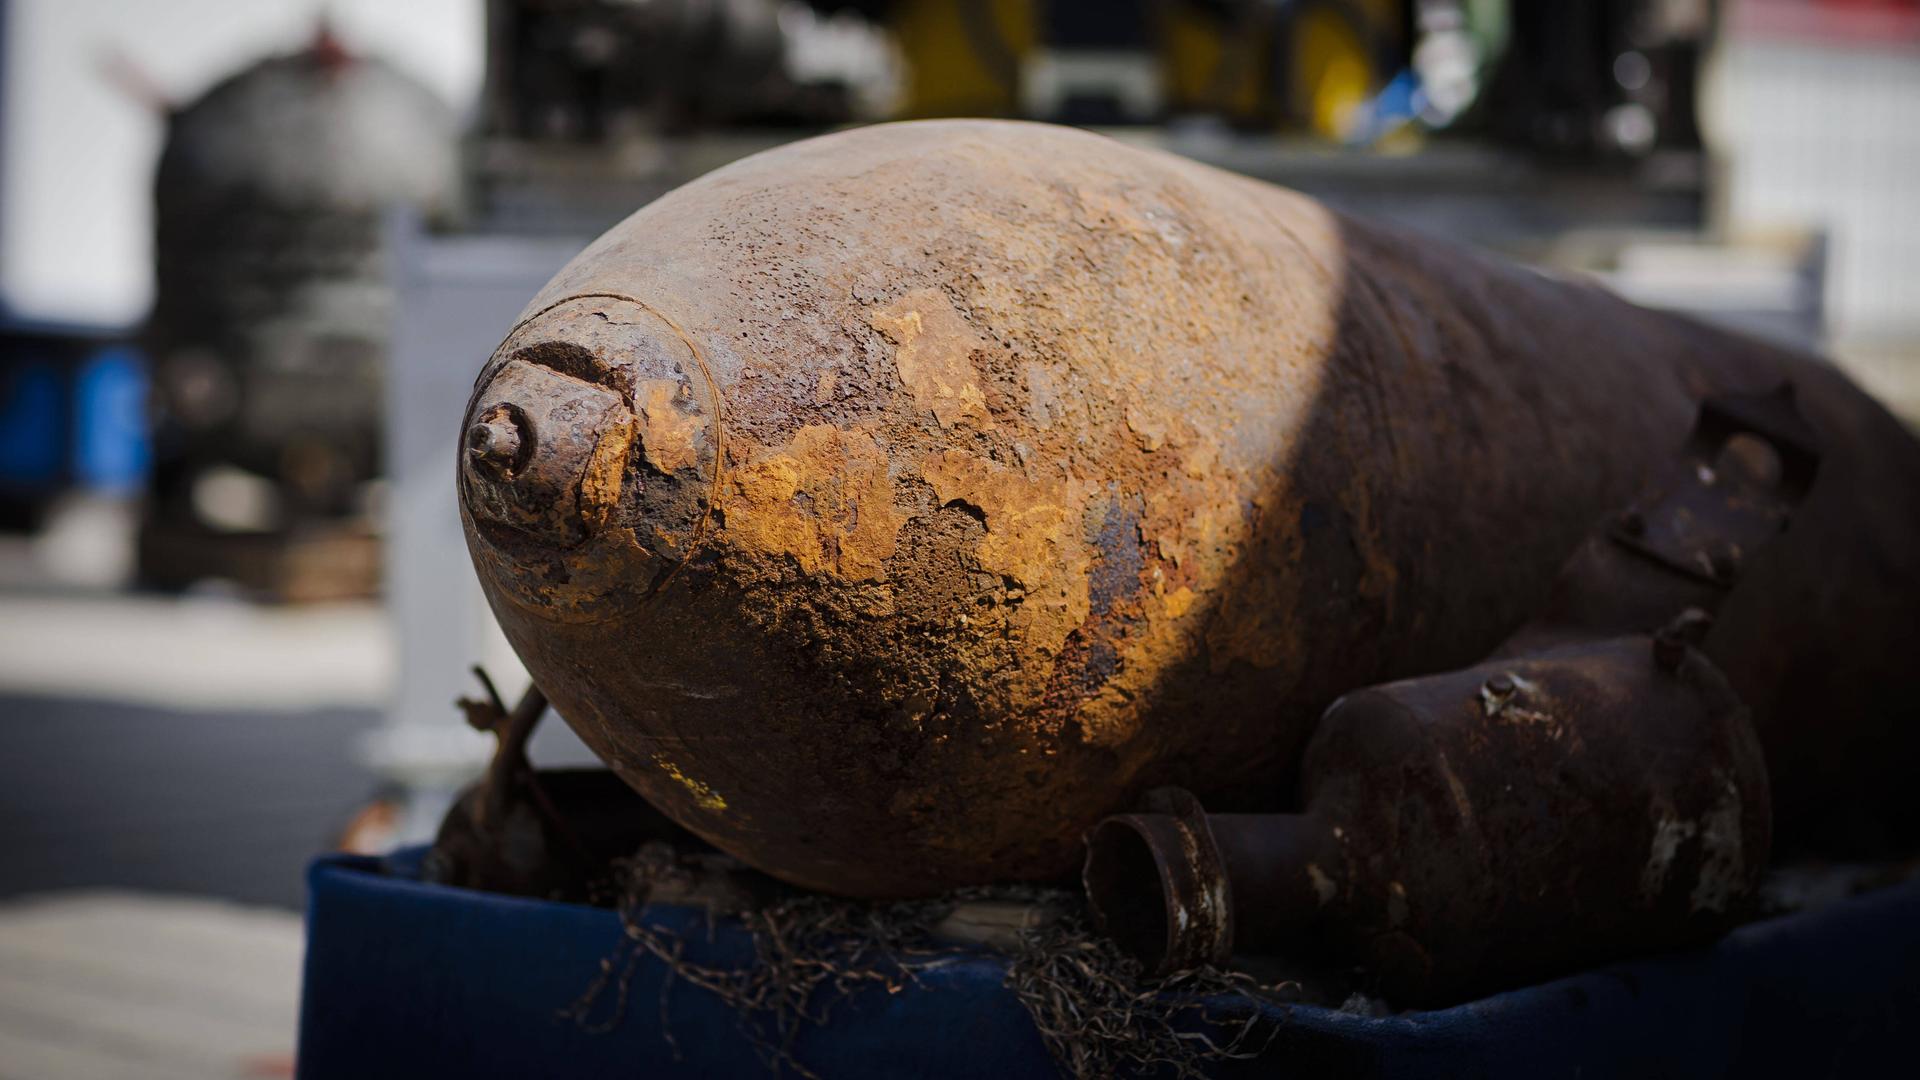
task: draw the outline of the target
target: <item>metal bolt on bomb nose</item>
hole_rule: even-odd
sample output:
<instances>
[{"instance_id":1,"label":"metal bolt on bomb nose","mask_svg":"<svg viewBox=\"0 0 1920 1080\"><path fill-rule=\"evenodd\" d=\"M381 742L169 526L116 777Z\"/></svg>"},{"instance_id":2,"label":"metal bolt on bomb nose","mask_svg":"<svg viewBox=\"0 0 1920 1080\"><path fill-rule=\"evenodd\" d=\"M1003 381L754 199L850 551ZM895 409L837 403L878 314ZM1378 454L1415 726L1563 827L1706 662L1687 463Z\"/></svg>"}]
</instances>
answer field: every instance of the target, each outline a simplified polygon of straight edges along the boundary
<instances>
[{"instance_id":1,"label":"metal bolt on bomb nose","mask_svg":"<svg viewBox=\"0 0 1920 1080\"><path fill-rule=\"evenodd\" d=\"M522 446L522 434L520 425L508 411L500 410L492 418L474 424L468 430L466 440L468 457L477 466L499 474L511 470L519 458Z\"/></svg>"}]
</instances>

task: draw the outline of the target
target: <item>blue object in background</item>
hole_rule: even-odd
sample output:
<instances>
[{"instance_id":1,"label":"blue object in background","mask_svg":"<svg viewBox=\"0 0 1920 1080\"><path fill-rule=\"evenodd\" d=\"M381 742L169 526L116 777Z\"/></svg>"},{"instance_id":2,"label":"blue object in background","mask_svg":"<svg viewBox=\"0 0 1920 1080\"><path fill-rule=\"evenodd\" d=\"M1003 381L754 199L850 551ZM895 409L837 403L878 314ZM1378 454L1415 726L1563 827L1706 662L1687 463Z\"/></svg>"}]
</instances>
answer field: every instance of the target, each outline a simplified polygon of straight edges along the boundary
<instances>
[{"instance_id":1,"label":"blue object in background","mask_svg":"<svg viewBox=\"0 0 1920 1080\"><path fill-rule=\"evenodd\" d=\"M1909 882L1811 912L1744 926L1709 949L1622 964L1442 1010L1369 1018L1311 1006L1264 1006L1259 1060L1227 1062L1219 1076L1492 1077L1807 1077L1911 1074L1912 1033L1920 1028L1920 882ZM309 871L308 938L298 1064L302 1080L393 1077L763 1077L771 1075L741 1032L731 1006L685 982L669 983L664 965L648 957L635 967L618 1025L596 1034L564 1015L623 941L621 923L612 911L421 884L417 848L388 860L323 857ZM793 1043L793 1055L822 1078L897 1077L1051 1077L1055 1069L1023 1009L1003 984L1005 965L994 956L957 951L898 994L870 988L834 1006L829 1027L803 1029ZM641 917L678 935L690 961L718 967L741 967L753 954L746 930L687 908L652 907ZM1214 1003L1218 1016L1246 1015L1244 1001Z\"/></svg>"},{"instance_id":2,"label":"blue object in background","mask_svg":"<svg viewBox=\"0 0 1920 1080\"><path fill-rule=\"evenodd\" d=\"M66 437L65 381L60 366L48 360L28 359L0 370L0 488L11 494L34 494L58 486L64 477L66 462Z\"/></svg>"},{"instance_id":3,"label":"blue object in background","mask_svg":"<svg viewBox=\"0 0 1920 1080\"><path fill-rule=\"evenodd\" d=\"M83 487L109 494L130 495L143 488L150 465L151 452L146 411L147 381L143 357L128 346L101 348L83 363L75 383L75 438L73 446L75 477Z\"/></svg>"},{"instance_id":4,"label":"blue object in background","mask_svg":"<svg viewBox=\"0 0 1920 1080\"><path fill-rule=\"evenodd\" d=\"M32 512L75 486L115 495L133 494L143 486L150 466L149 425L146 410L146 366L142 354L127 343L128 333L121 329L26 321L0 316L0 496L11 510Z\"/></svg>"}]
</instances>

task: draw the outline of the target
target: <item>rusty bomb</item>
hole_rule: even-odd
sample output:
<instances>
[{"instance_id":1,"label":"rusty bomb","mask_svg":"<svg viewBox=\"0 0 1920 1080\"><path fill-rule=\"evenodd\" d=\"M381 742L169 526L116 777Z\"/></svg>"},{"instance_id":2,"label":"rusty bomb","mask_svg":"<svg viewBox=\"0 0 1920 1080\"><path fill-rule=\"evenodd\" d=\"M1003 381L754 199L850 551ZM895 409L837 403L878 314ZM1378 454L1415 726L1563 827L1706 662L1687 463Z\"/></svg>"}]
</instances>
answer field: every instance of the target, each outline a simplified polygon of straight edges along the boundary
<instances>
[{"instance_id":1,"label":"rusty bomb","mask_svg":"<svg viewBox=\"0 0 1920 1080\"><path fill-rule=\"evenodd\" d=\"M536 296L481 371L465 419L458 484L471 555L500 625L560 714L619 775L672 817L725 850L794 883L855 896L915 895L973 882L1071 874L1086 829L1162 784L1193 789L1215 810L1269 810L1287 800L1315 719L1342 692L1391 679L1459 668L1487 654L1543 603L1559 567L1599 516L1622 504L1685 433L1704 395L1796 384L1801 408L1825 441L1825 482L1763 559L1788 568L1775 589L1728 602L1703 650L1740 639L1725 669L1769 754L1781 830L1837 820L1898 821L1887 779L1913 760L1920 547L1920 449L1900 424L1821 360L1629 305L1601 291L1341 215L1299 194L1089 133L1018 122L942 121L877 126L794 143L722 168L651 203L592 244Z\"/></svg>"}]
</instances>

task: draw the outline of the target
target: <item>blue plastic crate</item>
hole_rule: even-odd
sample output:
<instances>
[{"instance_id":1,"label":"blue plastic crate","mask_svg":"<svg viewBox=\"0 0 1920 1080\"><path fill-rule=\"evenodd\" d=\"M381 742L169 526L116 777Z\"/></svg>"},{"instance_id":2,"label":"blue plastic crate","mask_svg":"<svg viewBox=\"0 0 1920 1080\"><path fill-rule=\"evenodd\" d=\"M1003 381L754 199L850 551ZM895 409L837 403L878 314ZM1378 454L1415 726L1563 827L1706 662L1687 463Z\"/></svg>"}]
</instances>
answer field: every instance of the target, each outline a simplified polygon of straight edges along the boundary
<instances>
[{"instance_id":1,"label":"blue plastic crate","mask_svg":"<svg viewBox=\"0 0 1920 1080\"><path fill-rule=\"evenodd\" d=\"M1371 1019L1311 1006L1267 1007L1260 1060L1228 1063L1221 1076L1706 1077L1911 1075L1910 1034L1920 1028L1920 883L1907 883L1809 913L1748 925L1707 950L1627 963L1443 1010ZM620 1024L598 1034L563 1016L621 942L621 923L612 911L423 884L412 878L417 851L391 860L324 857L310 869L309 935L299 1052L303 1080L384 1077L693 1077L770 1075L727 1005L685 982L667 986L665 967L649 958L636 966ZM834 1006L829 1026L802 1030L792 1053L821 1077L1048 1077L1056 1074L1022 1007L1001 985L1005 967L993 956L958 952L903 992L867 991ZM643 916L686 940L688 958L709 965L738 965L753 953L742 928L689 909L655 907ZM1245 1006L1223 1001L1221 1015Z\"/></svg>"}]
</instances>

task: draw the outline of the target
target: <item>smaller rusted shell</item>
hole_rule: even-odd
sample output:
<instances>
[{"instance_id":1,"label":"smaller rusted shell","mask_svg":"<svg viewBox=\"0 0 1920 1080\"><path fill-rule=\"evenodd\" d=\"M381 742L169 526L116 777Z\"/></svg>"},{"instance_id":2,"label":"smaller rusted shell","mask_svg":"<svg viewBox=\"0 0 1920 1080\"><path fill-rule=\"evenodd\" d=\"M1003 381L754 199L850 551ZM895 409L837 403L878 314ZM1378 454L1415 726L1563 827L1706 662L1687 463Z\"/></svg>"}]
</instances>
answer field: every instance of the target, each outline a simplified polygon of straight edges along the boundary
<instances>
[{"instance_id":1,"label":"smaller rusted shell","mask_svg":"<svg viewBox=\"0 0 1920 1080\"><path fill-rule=\"evenodd\" d=\"M1565 645L1536 654L1500 658L1456 672L1387 684L1350 694L1330 709L1306 755L1302 780L1309 814L1339 837L1346 854L1340 873L1343 932L1381 977L1404 1000L1447 1000L1600 959L1701 940L1727 927L1752 900L1769 858L1772 830L1767 770L1746 709L1711 662L1690 648L1671 670L1655 665L1651 639L1639 636Z\"/></svg>"}]
</instances>

